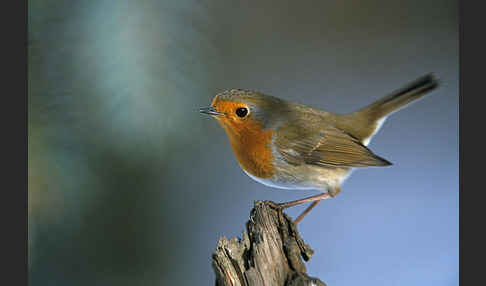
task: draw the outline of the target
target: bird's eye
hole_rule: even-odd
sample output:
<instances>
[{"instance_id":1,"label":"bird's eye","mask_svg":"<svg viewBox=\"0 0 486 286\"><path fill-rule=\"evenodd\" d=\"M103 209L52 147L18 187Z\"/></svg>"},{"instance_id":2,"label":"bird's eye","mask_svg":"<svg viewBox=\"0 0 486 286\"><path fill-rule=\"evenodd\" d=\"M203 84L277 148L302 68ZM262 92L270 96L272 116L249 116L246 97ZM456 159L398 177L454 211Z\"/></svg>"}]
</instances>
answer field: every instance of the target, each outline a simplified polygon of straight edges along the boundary
<instances>
[{"instance_id":1,"label":"bird's eye","mask_svg":"<svg viewBox=\"0 0 486 286\"><path fill-rule=\"evenodd\" d=\"M242 118L246 116L248 113L248 109L243 107L241 107L237 109L236 110L235 112L237 116Z\"/></svg>"}]
</instances>

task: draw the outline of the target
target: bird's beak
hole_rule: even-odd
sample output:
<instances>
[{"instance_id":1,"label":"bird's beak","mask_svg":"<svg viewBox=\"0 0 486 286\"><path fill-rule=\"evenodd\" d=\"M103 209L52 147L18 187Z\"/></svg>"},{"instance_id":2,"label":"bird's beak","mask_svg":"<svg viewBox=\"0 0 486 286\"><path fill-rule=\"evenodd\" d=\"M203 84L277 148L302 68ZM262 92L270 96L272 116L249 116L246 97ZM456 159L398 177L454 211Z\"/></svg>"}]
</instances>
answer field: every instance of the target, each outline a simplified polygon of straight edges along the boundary
<instances>
[{"instance_id":1,"label":"bird's beak","mask_svg":"<svg viewBox=\"0 0 486 286\"><path fill-rule=\"evenodd\" d=\"M215 116L223 116L226 114L218 112L217 112L215 108L213 107L203 107L199 109L200 114L201 113L203 113Z\"/></svg>"}]
</instances>

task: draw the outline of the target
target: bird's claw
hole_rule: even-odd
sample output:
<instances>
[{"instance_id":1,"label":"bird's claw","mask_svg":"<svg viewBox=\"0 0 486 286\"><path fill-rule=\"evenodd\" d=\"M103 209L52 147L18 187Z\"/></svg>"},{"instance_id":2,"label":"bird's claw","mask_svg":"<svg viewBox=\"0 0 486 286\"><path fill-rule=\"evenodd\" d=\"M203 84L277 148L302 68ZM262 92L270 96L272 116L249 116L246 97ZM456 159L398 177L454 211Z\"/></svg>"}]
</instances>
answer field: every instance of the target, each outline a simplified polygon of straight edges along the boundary
<instances>
[{"instance_id":1,"label":"bird's claw","mask_svg":"<svg viewBox=\"0 0 486 286\"><path fill-rule=\"evenodd\" d=\"M282 211L284 209L282 205L278 203L276 203L272 201L264 201L265 204L270 207L278 211Z\"/></svg>"}]
</instances>

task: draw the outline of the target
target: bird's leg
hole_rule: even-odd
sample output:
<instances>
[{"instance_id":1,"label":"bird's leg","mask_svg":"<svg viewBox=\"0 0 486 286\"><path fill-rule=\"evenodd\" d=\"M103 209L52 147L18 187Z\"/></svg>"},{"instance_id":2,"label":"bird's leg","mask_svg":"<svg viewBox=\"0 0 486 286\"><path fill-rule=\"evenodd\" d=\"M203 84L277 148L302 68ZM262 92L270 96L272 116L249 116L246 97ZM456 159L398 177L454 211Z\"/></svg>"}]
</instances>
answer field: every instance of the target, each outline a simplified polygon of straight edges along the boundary
<instances>
[{"instance_id":1,"label":"bird's leg","mask_svg":"<svg viewBox=\"0 0 486 286\"><path fill-rule=\"evenodd\" d=\"M312 202L312 204L303 211L295 220L295 224L298 224L319 202L320 201L324 199L332 198L339 193L340 193L341 189L339 186L332 189L327 193L323 193L319 195L309 197L299 200L283 203L277 205L283 209L307 202Z\"/></svg>"},{"instance_id":2,"label":"bird's leg","mask_svg":"<svg viewBox=\"0 0 486 286\"><path fill-rule=\"evenodd\" d=\"M295 206L301 204L309 202L313 202L318 201L325 199L331 198L332 196L328 193L321 193L321 194L305 198L298 200L287 202L277 204L278 207L282 209L284 209Z\"/></svg>"},{"instance_id":3,"label":"bird's leg","mask_svg":"<svg viewBox=\"0 0 486 286\"><path fill-rule=\"evenodd\" d=\"M295 224L297 225L304 217L306 215L321 201L320 200L312 202L312 204L301 213L295 220Z\"/></svg>"}]
</instances>

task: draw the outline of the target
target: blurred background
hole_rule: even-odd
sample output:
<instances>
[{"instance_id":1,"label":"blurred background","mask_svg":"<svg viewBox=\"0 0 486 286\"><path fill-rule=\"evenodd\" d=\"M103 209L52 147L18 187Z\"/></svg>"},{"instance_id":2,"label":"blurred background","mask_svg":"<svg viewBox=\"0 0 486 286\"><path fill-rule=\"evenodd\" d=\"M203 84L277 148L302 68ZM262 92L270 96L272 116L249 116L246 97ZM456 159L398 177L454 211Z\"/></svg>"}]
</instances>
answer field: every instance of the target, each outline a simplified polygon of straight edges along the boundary
<instances>
[{"instance_id":1,"label":"blurred background","mask_svg":"<svg viewBox=\"0 0 486 286\"><path fill-rule=\"evenodd\" d=\"M307 265L309 275L318 277L329 285L458 285L458 125L459 73L457 1L444 0L422 1L375 0L313 1L180 1L30 0L28 4L28 71L29 285L215 285L210 257L220 236L240 236L255 200L288 201L312 195L316 192L272 189L253 181L240 170L223 131L214 119L198 113L198 107L209 105L214 94L232 88L250 89L335 112L349 112L364 106L426 73L433 72L442 80L440 88L419 102L390 116L368 147L394 164L390 167L361 169L354 172L337 197L319 204L299 226L301 234L316 252ZM305 205L286 211L294 218Z\"/></svg>"}]
</instances>

